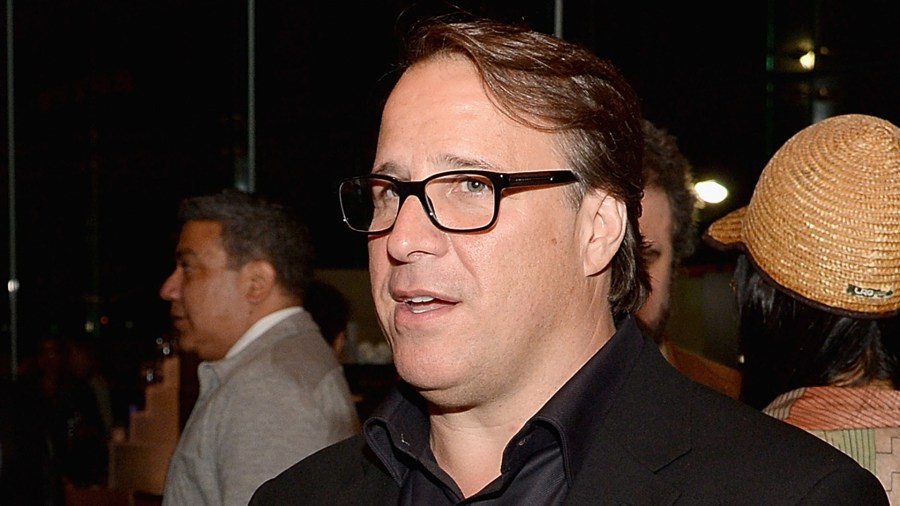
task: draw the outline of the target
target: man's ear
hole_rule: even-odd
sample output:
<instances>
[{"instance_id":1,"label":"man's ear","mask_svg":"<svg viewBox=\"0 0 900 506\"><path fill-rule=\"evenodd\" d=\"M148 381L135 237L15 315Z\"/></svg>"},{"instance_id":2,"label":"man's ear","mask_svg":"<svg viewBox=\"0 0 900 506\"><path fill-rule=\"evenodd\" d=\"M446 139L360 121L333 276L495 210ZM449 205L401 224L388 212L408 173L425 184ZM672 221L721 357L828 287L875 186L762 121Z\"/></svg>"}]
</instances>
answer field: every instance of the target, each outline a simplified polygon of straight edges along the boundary
<instances>
[{"instance_id":1,"label":"man's ear","mask_svg":"<svg viewBox=\"0 0 900 506\"><path fill-rule=\"evenodd\" d=\"M244 280L247 297L250 302L256 304L266 299L275 287L276 274L274 268L271 263L265 260L255 260L246 264L242 269L242 276Z\"/></svg>"},{"instance_id":2,"label":"man's ear","mask_svg":"<svg viewBox=\"0 0 900 506\"><path fill-rule=\"evenodd\" d=\"M584 213L582 222L586 225L584 233L584 272L586 276L596 275L607 268L623 241L628 222L627 215L627 209L625 203L599 190L594 189L589 191L584 197L580 211Z\"/></svg>"}]
</instances>

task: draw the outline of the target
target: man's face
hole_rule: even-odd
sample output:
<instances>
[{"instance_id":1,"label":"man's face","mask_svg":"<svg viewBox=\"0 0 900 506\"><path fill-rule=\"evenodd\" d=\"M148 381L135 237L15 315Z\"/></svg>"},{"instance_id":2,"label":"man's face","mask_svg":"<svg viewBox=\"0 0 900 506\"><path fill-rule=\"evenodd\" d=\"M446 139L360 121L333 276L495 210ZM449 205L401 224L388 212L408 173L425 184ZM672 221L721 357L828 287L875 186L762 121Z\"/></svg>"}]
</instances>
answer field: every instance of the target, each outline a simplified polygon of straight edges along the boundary
<instances>
[{"instance_id":1,"label":"man's face","mask_svg":"<svg viewBox=\"0 0 900 506\"><path fill-rule=\"evenodd\" d=\"M643 305L636 314L639 323L646 333L650 335L659 342L663 335L670 311L670 297L673 263L672 220L670 204L664 191L657 187L652 186L645 188L642 201L643 213L639 221L641 231L650 247L644 252L651 281L651 293Z\"/></svg>"},{"instance_id":2,"label":"man's face","mask_svg":"<svg viewBox=\"0 0 900 506\"><path fill-rule=\"evenodd\" d=\"M535 377L544 374L560 348L573 347L571 334L589 333L594 329L568 328L586 304L587 294L579 245L585 232L577 227L577 210L566 200L565 185L508 192L501 202L496 225L481 233L447 233L434 227L416 197L405 200L391 233L371 236L368 245L373 298L380 323L391 346L399 374L433 402L447 406L466 406L498 400L536 381ZM402 180L421 180L432 174L454 169L475 168L503 172L532 171L567 168L552 135L514 123L491 105L471 64L457 59L442 59L418 64L406 72L393 91L383 112L373 172L393 175Z\"/></svg>"},{"instance_id":3,"label":"man's face","mask_svg":"<svg viewBox=\"0 0 900 506\"><path fill-rule=\"evenodd\" d=\"M248 313L242 291L241 271L229 269L227 265L227 255L221 244L221 224L214 221L188 221L183 225L176 250L176 267L160 288L160 296L171 303L170 315L179 339L179 347L185 351L194 352L203 360L217 360L223 358L228 350L249 326L241 317Z\"/></svg>"}]
</instances>

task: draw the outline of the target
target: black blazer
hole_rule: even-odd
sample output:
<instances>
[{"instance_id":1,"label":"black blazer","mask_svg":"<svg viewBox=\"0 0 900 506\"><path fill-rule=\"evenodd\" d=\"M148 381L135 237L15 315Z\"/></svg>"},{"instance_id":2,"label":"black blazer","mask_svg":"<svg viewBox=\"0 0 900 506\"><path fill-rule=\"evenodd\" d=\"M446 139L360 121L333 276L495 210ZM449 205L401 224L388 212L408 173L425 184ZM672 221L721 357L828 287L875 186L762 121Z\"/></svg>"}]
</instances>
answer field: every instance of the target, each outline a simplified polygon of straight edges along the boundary
<instances>
[{"instance_id":1,"label":"black blazer","mask_svg":"<svg viewBox=\"0 0 900 506\"><path fill-rule=\"evenodd\" d=\"M565 501L569 505L833 505L874 506L890 504L878 479L846 455L816 437L687 379L667 363L652 340L644 337L643 350L613 402L613 407L604 421ZM358 434L308 457L262 485L253 496L250 506L301 504L306 505L397 505L400 489Z\"/></svg>"}]
</instances>

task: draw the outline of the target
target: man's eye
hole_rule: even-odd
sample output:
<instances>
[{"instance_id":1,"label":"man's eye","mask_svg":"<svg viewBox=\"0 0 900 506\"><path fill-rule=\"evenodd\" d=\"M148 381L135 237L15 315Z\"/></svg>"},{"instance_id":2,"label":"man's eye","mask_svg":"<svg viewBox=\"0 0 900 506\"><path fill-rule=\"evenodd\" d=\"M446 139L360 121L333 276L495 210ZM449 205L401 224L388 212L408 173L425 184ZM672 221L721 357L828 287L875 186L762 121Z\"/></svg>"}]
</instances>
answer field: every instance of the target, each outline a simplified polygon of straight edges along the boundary
<instances>
[{"instance_id":1,"label":"man's eye","mask_svg":"<svg viewBox=\"0 0 900 506\"><path fill-rule=\"evenodd\" d=\"M489 181L485 180L484 178L474 177L464 177L456 180L456 186L457 190L463 193L482 194L491 192L492 188Z\"/></svg>"},{"instance_id":2,"label":"man's eye","mask_svg":"<svg viewBox=\"0 0 900 506\"><path fill-rule=\"evenodd\" d=\"M475 192L479 192L484 191L487 187L484 181L476 180L472 179L465 182L464 187L465 191Z\"/></svg>"},{"instance_id":3,"label":"man's eye","mask_svg":"<svg viewBox=\"0 0 900 506\"><path fill-rule=\"evenodd\" d=\"M372 194L373 200L378 201L382 201L390 199L395 199L398 195L396 188L392 185L379 185L372 188Z\"/></svg>"}]
</instances>

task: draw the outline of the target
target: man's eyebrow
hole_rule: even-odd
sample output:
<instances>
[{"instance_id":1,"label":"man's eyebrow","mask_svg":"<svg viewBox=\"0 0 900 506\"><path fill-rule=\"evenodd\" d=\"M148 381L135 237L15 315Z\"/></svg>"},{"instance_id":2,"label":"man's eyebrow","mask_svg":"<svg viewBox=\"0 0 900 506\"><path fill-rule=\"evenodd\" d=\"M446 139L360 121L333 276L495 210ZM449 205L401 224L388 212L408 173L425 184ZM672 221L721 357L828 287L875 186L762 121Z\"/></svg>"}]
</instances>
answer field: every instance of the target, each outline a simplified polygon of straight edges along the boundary
<instances>
[{"instance_id":1,"label":"man's eyebrow","mask_svg":"<svg viewBox=\"0 0 900 506\"><path fill-rule=\"evenodd\" d=\"M371 173L381 175L396 175L399 170L399 168L395 163L391 162L384 162L373 169Z\"/></svg>"},{"instance_id":2,"label":"man's eyebrow","mask_svg":"<svg viewBox=\"0 0 900 506\"><path fill-rule=\"evenodd\" d=\"M459 169L474 168L486 170L497 170L497 165L482 158L465 157L447 154L440 157L438 161L439 161L453 169Z\"/></svg>"},{"instance_id":3,"label":"man's eyebrow","mask_svg":"<svg viewBox=\"0 0 900 506\"><path fill-rule=\"evenodd\" d=\"M183 260L188 257L194 258L198 255L192 249L188 248L180 248L175 250L175 260L178 261Z\"/></svg>"},{"instance_id":4,"label":"man's eyebrow","mask_svg":"<svg viewBox=\"0 0 900 506\"><path fill-rule=\"evenodd\" d=\"M497 171L499 166L483 158L467 157L449 154L441 154L430 158L430 162L441 167L446 167L446 170L469 169L476 169ZM372 174L392 175L395 176L403 171L399 165L391 161L387 161L377 166L373 169Z\"/></svg>"}]
</instances>

